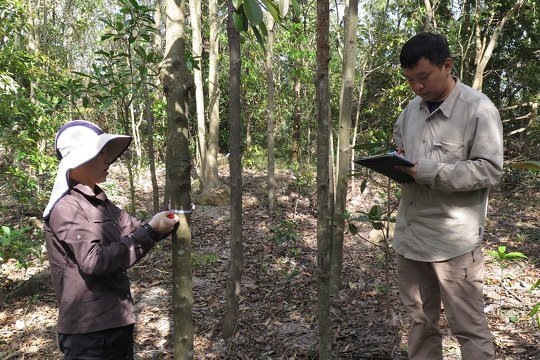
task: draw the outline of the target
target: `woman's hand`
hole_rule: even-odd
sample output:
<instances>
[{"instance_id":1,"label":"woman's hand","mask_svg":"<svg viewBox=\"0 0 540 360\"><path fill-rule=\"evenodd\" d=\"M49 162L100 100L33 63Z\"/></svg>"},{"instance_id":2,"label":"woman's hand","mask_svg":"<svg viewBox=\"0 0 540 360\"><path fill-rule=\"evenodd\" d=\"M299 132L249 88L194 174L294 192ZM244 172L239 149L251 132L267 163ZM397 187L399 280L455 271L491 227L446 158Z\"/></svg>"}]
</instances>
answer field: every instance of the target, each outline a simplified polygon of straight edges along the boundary
<instances>
[{"instance_id":1,"label":"woman's hand","mask_svg":"<svg viewBox=\"0 0 540 360\"><path fill-rule=\"evenodd\" d=\"M174 230L174 226L180 221L177 215L170 211L163 211L154 215L148 223L156 232L163 233L169 233Z\"/></svg>"}]
</instances>

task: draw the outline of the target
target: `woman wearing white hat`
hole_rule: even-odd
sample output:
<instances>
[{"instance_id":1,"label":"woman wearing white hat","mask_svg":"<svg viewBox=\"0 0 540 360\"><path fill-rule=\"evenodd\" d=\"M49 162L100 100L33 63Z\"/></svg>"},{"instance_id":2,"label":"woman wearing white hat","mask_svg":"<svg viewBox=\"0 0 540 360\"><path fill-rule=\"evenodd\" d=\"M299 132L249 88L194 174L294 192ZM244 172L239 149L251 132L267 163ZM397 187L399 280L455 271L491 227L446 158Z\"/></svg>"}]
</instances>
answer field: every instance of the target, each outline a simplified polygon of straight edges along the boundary
<instances>
[{"instance_id":1,"label":"woman wearing white hat","mask_svg":"<svg viewBox=\"0 0 540 360\"><path fill-rule=\"evenodd\" d=\"M132 137L121 135L107 134L94 124L83 120L75 120L64 125L56 135L55 144L57 155L60 160L59 169L49 202L44 212L46 243L53 285L56 293L59 310L58 319L58 342L65 359L107 359L116 360L133 359L133 331L135 319L129 281L126 271L144 256L157 242L171 233L179 218L170 211L164 211L156 214L146 223L133 217L110 202L104 192L97 184L106 180L109 167L129 146Z\"/></svg>"}]
</instances>

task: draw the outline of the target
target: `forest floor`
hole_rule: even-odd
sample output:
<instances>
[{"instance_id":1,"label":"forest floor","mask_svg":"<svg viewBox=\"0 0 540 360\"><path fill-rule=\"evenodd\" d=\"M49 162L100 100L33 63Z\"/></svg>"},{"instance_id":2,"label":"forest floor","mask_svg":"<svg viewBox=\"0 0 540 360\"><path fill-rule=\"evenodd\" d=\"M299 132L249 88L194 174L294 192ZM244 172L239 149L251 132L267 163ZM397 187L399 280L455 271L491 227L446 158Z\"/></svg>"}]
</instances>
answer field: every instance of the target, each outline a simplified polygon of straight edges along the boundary
<instances>
[{"instance_id":1,"label":"forest floor","mask_svg":"<svg viewBox=\"0 0 540 360\"><path fill-rule=\"evenodd\" d=\"M229 207L197 204L192 219L194 351L196 359L317 359L318 345L316 270L317 262L315 177L309 186L295 178L289 170L278 173L278 215L270 217L266 209L266 179L264 171L245 171L243 178L243 227L244 259L238 329L232 338L223 341L221 334L224 315L226 279L229 265ZM540 299L540 289L530 290L540 276L540 190L537 182L532 188L503 183L492 190L485 240L486 250L496 250L499 245L506 245L509 251L518 251L528 256L526 260L509 263L502 274L500 267L493 257L486 255L485 288L485 309L493 335L498 359L540 359L540 331L528 313ZM384 254L376 242L369 240L370 225L358 223L360 234L353 236L347 232L344 240L343 287L331 300L333 350L336 359L406 359L406 338L408 319L399 301L395 278L395 263L391 262L390 283L385 281ZM171 239L167 239L130 271L138 321L136 328L136 359L172 359ZM0 360L17 359L59 359L55 328L57 312L54 293L45 279L36 295L12 297L0 304ZM17 268L12 260L0 266L0 296L10 294L34 275L47 270L46 257L25 270ZM370 184L363 194L358 186L348 196L348 209L353 214L382 203L380 190ZM121 166L115 164L111 184L105 186L110 198L123 208L128 206L129 186ZM445 359L461 359L457 341L450 333L443 312L441 321ZM150 181L144 179L138 185L139 207L149 214L151 205ZM3 203L0 222L9 220L6 194L0 194ZM221 174L226 185L228 178L226 165Z\"/></svg>"}]
</instances>

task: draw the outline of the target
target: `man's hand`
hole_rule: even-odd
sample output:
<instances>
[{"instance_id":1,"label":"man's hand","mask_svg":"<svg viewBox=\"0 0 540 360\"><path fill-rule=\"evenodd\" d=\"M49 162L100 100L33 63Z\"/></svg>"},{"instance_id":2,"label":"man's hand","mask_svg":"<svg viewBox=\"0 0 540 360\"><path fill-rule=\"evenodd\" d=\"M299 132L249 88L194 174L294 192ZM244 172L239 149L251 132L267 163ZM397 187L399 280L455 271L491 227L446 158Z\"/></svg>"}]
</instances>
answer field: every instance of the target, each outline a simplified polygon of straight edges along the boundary
<instances>
[{"instance_id":1,"label":"man's hand","mask_svg":"<svg viewBox=\"0 0 540 360\"><path fill-rule=\"evenodd\" d=\"M403 166L395 166L396 168L405 173L409 175L415 179L416 178L417 168L417 164L415 164L415 165L411 167ZM397 148L396 153L399 155L404 156L405 154L405 150L402 148Z\"/></svg>"},{"instance_id":2,"label":"man's hand","mask_svg":"<svg viewBox=\"0 0 540 360\"><path fill-rule=\"evenodd\" d=\"M414 164L416 165L410 167L397 165L395 167L404 173L405 173L409 175L415 179L416 178L417 168L417 164Z\"/></svg>"}]
</instances>

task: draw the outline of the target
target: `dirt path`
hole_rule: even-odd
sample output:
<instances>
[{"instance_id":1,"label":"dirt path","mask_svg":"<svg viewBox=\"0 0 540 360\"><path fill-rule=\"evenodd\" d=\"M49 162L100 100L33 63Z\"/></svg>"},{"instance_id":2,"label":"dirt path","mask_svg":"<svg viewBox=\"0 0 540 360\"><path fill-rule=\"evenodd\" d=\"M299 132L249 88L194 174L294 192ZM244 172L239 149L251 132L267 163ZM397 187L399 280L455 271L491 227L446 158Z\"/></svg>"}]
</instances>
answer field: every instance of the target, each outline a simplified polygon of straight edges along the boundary
<instances>
[{"instance_id":1,"label":"dirt path","mask_svg":"<svg viewBox=\"0 0 540 360\"><path fill-rule=\"evenodd\" d=\"M220 338L225 299L224 294L229 256L229 207L198 206L192 218L195 345L196 359L317 359L316 285L314 275L316 268L316 204L313 192L294 186L289 175L279 174L279 217L269 218L264 206L266 180L261 173L246 172L244 179L244 260L239 327L235 337L226 341ZM540 242L538 194L516 192L504 198L501 189L494 189L490 209L490 225L487 229L486 246L490 250L504 244L512 251L522 251L529 260L511 264L504 271L504 287L500 287L500 266L487 256L485 290L486 310L496 343L497 359L540 359L540 334L528 313L533 304L540 301L540 290L529 291L539 277ZM332 299L333 335L336 357L342 359L406 359L404 352L407 319L399 302L394 276L389 287L385 284L383 253L371 243L348 234L345 240L343 268L343 289ZM172 359L170 238L131 271L133 293L138 315L136 331L136 355L138 359ZM0 359L59 359L60 355L56 348L55 332L56 312L54 295L49 288L37 295L20 298L0 305ZM45 261L38 262L26 272L9 263L0 266L0 276L6 279L0 286L3 293L9 292L22 281L48 267ZM349 202L351 211L369 208L376 199L376 192L351 194ZM449 333L443 317L445 359L460 359L457 342ZM125 186L109 186L107 191L118 204L127 205ZM362 237L368 237L370 229L364 225L359 229ZM386 318L386 294L390 299L390 319ZM141 204L150 205L145 191ZM498 303L502 290L502 309ZM115 181L122 181L118 171Z\"/></svg>"}]
</instances>

